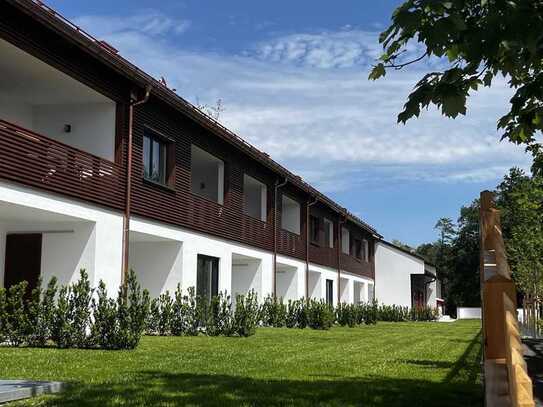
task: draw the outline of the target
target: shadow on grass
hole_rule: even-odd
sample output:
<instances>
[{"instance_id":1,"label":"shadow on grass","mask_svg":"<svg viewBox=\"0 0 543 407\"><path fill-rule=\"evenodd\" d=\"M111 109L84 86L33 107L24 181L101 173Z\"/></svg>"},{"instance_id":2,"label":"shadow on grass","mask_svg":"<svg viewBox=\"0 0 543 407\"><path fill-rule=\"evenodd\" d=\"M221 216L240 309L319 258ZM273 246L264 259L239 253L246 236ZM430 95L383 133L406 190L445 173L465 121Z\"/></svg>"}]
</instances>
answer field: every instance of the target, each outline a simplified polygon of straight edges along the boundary
<instances>
[{"instance_id":1,"label":"shadow on grass","mask_svg":"<svg viewBox=\"0 0 543 407\"><path fill-rule=\"evenodd\" d=\"M340 406L460 406L481 406L481 386L476 383L442 383L418 380L382 378L382 377L341 380L298 381L292 380L258 380L242 377L218 375L168 374L150 371L142 373L136 380L129 383L101 384L92 385L84 384L73 385L67 392L47 398L42 405L53 406L69 406L148 405L167 406L190 405L231 406L249 405L254 406L288 405L305 406L323 405Z\"/></svg>"},{"instance_id":2,"label":"shadow on grass","mask_svg":"<svg viewBox=\"0 0 543 407\"><path fill-rule=\"evenodd\" d=\"M44 398L40 404L44 406L157 406L199 405L229 407L234 406L283 406L287 405L304 406L370 406L385 407L424 406L465 407L482 406L482 389L478 379L480 368L480 334L472 340L457 362L409 361L399 359L398 363L412 363L435 368L450 369L442 381L373 376L347 377L333 375L304 380L259 379L228 375L173 373L151 370L128 372L126 380L119 376L114 382L96 383L73 383L65 392Z\"/></svg>"}]
</instances>

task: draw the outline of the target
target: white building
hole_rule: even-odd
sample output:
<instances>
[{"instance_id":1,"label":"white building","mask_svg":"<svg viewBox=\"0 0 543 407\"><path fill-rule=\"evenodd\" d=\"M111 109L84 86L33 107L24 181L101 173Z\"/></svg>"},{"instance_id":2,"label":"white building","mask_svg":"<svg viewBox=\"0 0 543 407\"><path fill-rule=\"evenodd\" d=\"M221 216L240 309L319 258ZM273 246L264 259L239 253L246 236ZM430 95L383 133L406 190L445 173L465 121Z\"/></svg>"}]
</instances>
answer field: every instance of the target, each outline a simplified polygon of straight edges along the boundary
<instances>
[{"instance_id":1,"label":"white building","mask_svg":"<svg viewBox=\"0 0 543 407\"><path fill-rule=\"evenodd\" d=\"M421 263L379 242L381 237L375 229L210 118L165 86L122 58L112 46L92 37L36 2L10 2L2 6L0 38L0 196L0 285L8 286L24 279L34 286L40 276L45 282L55 275L63 285L78 278L80 269L85 269L95 287L101 279L115 292L130 268L153 296L178 287L196 287L198 293L207 297L223 291L235 296L254 289L261 299L272 293L287 300L304 297L353 303L373 300L376 288L378 298L383 302L410 304L411 290L410 274L417 274Z\"/></svg>"}]
</instances>

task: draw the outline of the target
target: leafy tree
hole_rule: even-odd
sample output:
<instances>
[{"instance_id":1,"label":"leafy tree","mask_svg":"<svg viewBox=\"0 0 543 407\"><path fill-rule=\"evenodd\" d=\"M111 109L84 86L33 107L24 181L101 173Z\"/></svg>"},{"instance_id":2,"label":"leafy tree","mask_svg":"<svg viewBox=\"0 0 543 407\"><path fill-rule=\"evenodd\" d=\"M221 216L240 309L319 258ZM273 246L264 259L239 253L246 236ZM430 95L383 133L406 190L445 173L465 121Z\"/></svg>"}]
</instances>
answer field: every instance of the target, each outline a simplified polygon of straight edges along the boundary
<instances>
[{"instance_id":1,"label":"leafy tree","mask_svg":"<svg viewBox=\"0 0 543 407\"><path fill-rule=\"evenodd\" d=\"M448 305L463 306L480 306L480 290L479 263L479 203L476 199L469 206L465 206L461 208L459 217L457 223L457 234L452 244L449 254L449 264L448 285L446 299Z\"/></svg>"},{"instance_id":2,"label":"leafy tree","mask_svg":"<svg viewBox=\"0 0 543 407\"><path fill-rule=\"evenodd\" d=\"M410 252L414 252L415 250L414 248L408 245L397 239L393 239L391 242L393 245Z\"/></svg>"},{"instance_id":3,"label":"leafy tree","mask_svg":"<svg viewBox=\"0 0 543 407\"><path fill-rule=\"evenodd\" d=\"M443 115L453 118L466 113L467 98L483 86L490 87L495 76L503 76L515 92L510 101L509 111L497 122L503 138L525 147L534 157L534 170L543 171L543 148L536 135L543 129L543 38L541 31L543 24L543 3L538 0L407 0L393 12L391 25L380 35L379 40L384 50L379 62L370 73L370 80L385 76L387 69L401 69L429 58L440 58L443 68L425 74L415 87L404 106L404 110L398 116L398 121L403 123L420 115L421 109L434 105L440 109ZM410 59L405 58L412 49L420 50L420 54Z\"/></svg>"},{"instance_id":4,"label":"leafy tree","mask_svg":"<svg viewBox=\"0 0 543 407\"><path fill-rule=\"evenodd\" d=\"M502 220L502 229L513 277L522 291L531 295L540 296L543 290L543 178L538 176L530 177L518 168L513 168L498 187L497 204L501 210Z\"/></svg>"}]
</instances>

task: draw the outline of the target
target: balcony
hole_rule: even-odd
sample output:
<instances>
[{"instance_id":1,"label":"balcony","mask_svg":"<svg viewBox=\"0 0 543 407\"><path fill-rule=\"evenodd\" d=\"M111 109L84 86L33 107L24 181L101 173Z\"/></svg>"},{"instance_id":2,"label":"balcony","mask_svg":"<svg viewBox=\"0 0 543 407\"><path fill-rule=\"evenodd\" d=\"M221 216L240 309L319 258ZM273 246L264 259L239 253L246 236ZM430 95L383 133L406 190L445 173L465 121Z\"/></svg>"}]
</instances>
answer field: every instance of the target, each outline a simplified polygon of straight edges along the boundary
<instances>
[{"instance_id":1,"label":"balcony","mask_svg":"<svg viewBox=\"0 0 543 407\"><path fill-rule=\"evenodd\" d=\"M84 199L117 208L122 208L124 200L124 169L119 165L18 126L0 119L0 150L2 157L0 164L0 178L11 180Z\"/></svg>"},{"instance_id":2,"label":"balcony","mask_svg":"<svg viewBox=\"0 0 543 407\"><path fill-rule=\"evenodd\" d=\"M114 162L116 149L116 103L97 91L4 40L0 40L0 78L0 151L2 158L0 165L0 178L7 179L119 208L123 208L124 184L123 168Z\"/></svg>"}]
</instances>

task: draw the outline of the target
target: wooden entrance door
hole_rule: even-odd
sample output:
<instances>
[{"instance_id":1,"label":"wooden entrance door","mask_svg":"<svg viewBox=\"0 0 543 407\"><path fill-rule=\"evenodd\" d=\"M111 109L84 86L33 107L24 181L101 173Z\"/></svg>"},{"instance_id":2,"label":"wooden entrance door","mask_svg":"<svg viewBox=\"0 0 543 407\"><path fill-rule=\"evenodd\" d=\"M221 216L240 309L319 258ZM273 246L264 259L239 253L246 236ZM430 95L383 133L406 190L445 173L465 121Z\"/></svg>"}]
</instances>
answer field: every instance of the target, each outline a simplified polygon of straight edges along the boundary
<instances>
[{"instance_id":1,"label":"wooden entrance door","mask_svg":"<svg viewBox=\"0 0 543 407\"><path fill-rule=\"evenodd\" d=\"M9 234L6 239L5 267L4 282L4 286L7 288L22 281L27 281L29 290L28 292L37 286L41 270L42 238L42 234Z\"/></svg>"}]
</instances>

